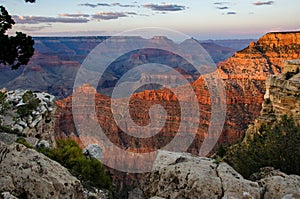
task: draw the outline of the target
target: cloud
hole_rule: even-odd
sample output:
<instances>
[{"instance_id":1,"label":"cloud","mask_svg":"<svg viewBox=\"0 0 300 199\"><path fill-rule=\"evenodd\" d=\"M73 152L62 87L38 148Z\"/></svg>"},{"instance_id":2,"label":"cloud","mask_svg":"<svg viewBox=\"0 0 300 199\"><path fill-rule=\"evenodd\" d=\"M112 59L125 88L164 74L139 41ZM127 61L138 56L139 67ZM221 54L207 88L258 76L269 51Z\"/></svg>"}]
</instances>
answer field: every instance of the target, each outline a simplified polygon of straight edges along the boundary
<instances>
[{"instance_id":1,"label":"cloud","mask_svg":"<svg viewBox=\"0 0 300 199\"><path fill-rule=\"evenodd\" d=\"M265 5L271 5L275 2L273 1L266 1L262 2L258 1L259 2L255 2L252 4L258 6Z\"/></svg>"},{"instance_id":2,"label":"cloud","mask_svg":"<svg viewBox=\"0 0 300 199\"><path fill-rule=\"evenodd\" d=\"M97 6L112 6L110 4L104 3L98 3Z\"/></svg>"},{"instance_id":3,"label":"cloud","mask_svg":"<svg viewBox=\"0 0 300 199\"><path fill-rule=\"evenodd\" d=\"M19 26L17 27L23 31L30 32L32 32L39 31L46 28L52 27L51 25L47 25L35 26L29 26L21 25L23 26Z\"/></svg>"},{"instance_id":4,"label":"cloud","mask_svg":"<svg viewBox=\"0 0 300 199\"><path fill-rule=\"evenodd\" d=\"M78 18L60 17L50 17L32 16L15 16L17 15L13 16L13 17L16 23L23 24L31 24L48 23L86 23L90 20L89 19L85 18Z\"/></svg>"},{"instance_id":5,"label":"cloud","mask_svg":"<svg viewBox=\"0 0 300 199\"><path fill-rule=\"evenodd\" d=\"M59 15L62 17L70 17L74 18L79 17L88 17L91 15L85 14L71 14L63 13Z\"/></svg>"},{"instance_id":6,"label":"cloud","mask_svg":"<svg viewBox=\"0 0 300 199\"><path fill-rule=\"evenodd\" d=\"M95 8L96 7L108 7L112 6L125 7L138 7L135 5L126 4L116 3L110 3L112 4L105 3L101 3L93 4L89 3L85 3L83 4L78 4L78 6L83 6Z\"/></svg>"},{"instance_id":7,"label":"cloud","mask_svg":"<svg viewBox=\"0 0 300 199\"><path fill-rule=\"evenodd\" d=\"M213 4L218 5L230 4L228 3L230 2L216 2Z\"/></svg>"},{"instance_id":8,"label":"cloud","mask_svg":"<svg viewBox=\"0 0 300 199\"><path fill-rule=\"evenodd\" d=\"M181 11L186 9L186 7L184 6L173 4L160 4L162 5L154 4L146 4L144 5L143 6L143 7L148 8L155 11Z\"/></svg>"},{"instance_id":9,"label":"cloud","mask_svg":"<svg viewBox=\"0 0 300 199\"><path fill-rule=\"evenodd\" d=\"M123 4L117 3L113 3L110 5L114 6L125 7L136 7L136 5Z\"/></svg>"},{"instance_id":10,"label":"cloud","mask_svg":"<svg viewBox=\"0 0 300 199\"><path fill-rule=\"evenodd\" d=\"M98 6L97 4L83 3L85 4L78 4L78 6L83 6L90 7L94 8Z\"/></svg>"},{"instance_id":11,"label":"cloud","mask_svg":"<svg viewBox=\"0 0 300 199\"><path fill-rule=\"evenodd\" d=\"M222 10L229 9L229 7L225 6L221 7L215 7L218 9Z\"/></svg>"},{"instance_id":12,"label":"cloud","mask_svg":"<svg viewBox=\"0 0 300 199\"><path fill-rule=\"evenodd\" d=\"M236 15L237 13L238 12L231 11L224 14L231 15Z\"/></svg>"},{"instance_id":13,"label":"cloud","mask_svg":"<svg viewBox=\"0 0 300 199\"><path fill-rule=\"evenodd\" d=\"M99 12L93 15L92 16L93 19L100 20L108 20L117 19L123 17L128 17L130 15L138 15L134 12Z\"/></svg>"}]
</instances>

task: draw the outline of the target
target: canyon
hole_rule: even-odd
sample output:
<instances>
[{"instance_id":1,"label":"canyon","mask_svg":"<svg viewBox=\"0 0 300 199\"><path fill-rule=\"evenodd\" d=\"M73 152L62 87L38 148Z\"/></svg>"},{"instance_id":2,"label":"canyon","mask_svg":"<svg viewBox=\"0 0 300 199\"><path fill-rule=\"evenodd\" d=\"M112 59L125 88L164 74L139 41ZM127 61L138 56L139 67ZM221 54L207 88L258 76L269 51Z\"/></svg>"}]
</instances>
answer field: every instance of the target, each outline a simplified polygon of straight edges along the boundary
<instances>
[{"instance_id":1,"label":"canyon","mask_svg":"<svg viewBox=\"0 0 300 199\"><path fill-rule=\"evenodd\" d=\"M99 44L110 37L106 36L96 36L92 37L34 37L35 45L34 44L35 52L27 66L22 66L17 70L10 70L10 68L0 65L0 87L10 90L19 89L29 89L33 91L37 91L46 92L56 96L59 100L72 94L74 81L78 70L89 53ZM212 41L199 41L210 54L212 58L216 63L224 60L233 55L237 48L241 49L248 40L222 40L220 46ZM139 57L136 53L132 53L132 56L123 56L121 61L127 60L127 63L116 63L116 71L110 71L109 77L106 77L109 81L102 83L104 88L110 85L113 80L119 78L119 73L123 70L122 67L129 67L125 64L132 64L132 60L137 62L142 56ZM233 44L233 48L229 47Z\"/></svg>"},{"instance_id":2,"label":"canyon","mask_svg":"<svg viewBox=\"0 0 300 199\"><path fill-rule=\"evenodd\" d=\"M211 136L213 140L218 140L219 143L231 143L237 140L243 136L246 128L259 115L265 92L265 80L270 75L279 74L284 68L284 61L294 59L300 58L300 32L269 33L263 36L256 42L250 42L249 46L242 50L237 52L225 61L218 63L218 71L224 83L226 94L226 107L227 105L225 124L220 138ZM92 121L98 121L105 134L116 146L129 151L134 151L142 153L154 151L165 146L175 137L181 121L180 114L180 105L178 99L169 89L150 90L134 93L129 99L129 112L135 123L139 125L148 125L150 117L148 113L149 108L155 104L161 104L165 109L167 113L167 118L165 124L156 136L144 139L138 139L125 133L119 128L114 119L111 109L111 103L117 102L123 106L128 99L115 99L111 100L108 96L97 93L97 90L86 84L74 91L81 97L82 104L88 103L89 98L95 96L96 116L88 118ZM209 91L204 78L201 76L190 83L196 94L199 105L200 115L200 119L191 121L194 125L196 122L199 126L196 137L187 151L197 155L207 134L211 118L211 107L212 103ZM84 143L89 143L86 139L95 140L92 134L82 135L80 137L73 122L72 109L72 95L66 98L57 101L56 128L56 136L60 138L68 136L76 137ZM160 117L158 110L152 118ZM131 127L130 132L137 132L137 129ZM189 128L185 128L186 133L192 130ZM185 99L187 103L190 99ZM192 112L195 110L187 110Z\"/></svg>"},{"instance_id":3,"label":"canyon","mask_svg":"<svg viewBox=\"0 0 300 199\"><path fill-rule=\"evenodd\" d=\"M288 32L284 33L268 33L255 42L250 42L249 46L235 54L226 60L218 63L217 71L222 79L226 94L226 98L215 98L214 93L209 91L207 73L197 77L193 71L179 66L174 68L188 79L188 84L195 92L200 114L200 118L188 117L182 119L182 112L186 112L193 116L197 110L192 106L182 110L182 104L191 105L192 100L186 93L184 85L171 89L159 87L154 90L146 88L142 89L128 97L119 97L113 98L98 91L109 91L106 86L115 85L115 80L107 79L107 85L100 88L96 88L88 84L84 84L73 90L73 86L55 93L60 97L67 95L72 89L72 94L65 98L55 101L56 107L54 108L54 96L44 93L32 92L40 98L38 109L51 108L50 112L40 112L41 118L33 128L27 120L17 120L12 123L7 123L4 119L4 124L14 127L27 122L28 129L24 128L19 130L26 133L28 143L34 136L33 145L48 143L52 146L53 134L56 139L71 138L75 140L84 148L92 150L92 146L96 148L95 154L106 166L111 167L110 171L113 175L114 182L120 185L138 183L139 187L129 193L129 198L186 198L192 196L197 196L221 198L231 197L260 198L282 198L299 197L299 176L286 174L271 168L262 168L254 180L250 181L245 179L226 163L204 157L197 157L202 145L207 137L220 143L231 143L242 138L248 126L247 134L251 133L253 129L258 129L262 123L272 123L283 115L294 115L295 121L299 121L299 88L300 32ZM79 181L64 168L40 154L19 144L10 144L18 138L15 134L9 141L6 133L1 133L0 140L8 143L1 143L1 157L0 166L5 173L5 177L1 178L1 184L5 185L0 191L2 195L13 193L34 195L39 194L46 198L51 198L53 194L74 197L88 197ZM208 130L212 119L212 105L221 101L226 103L226 115L224 127L220 136ZM146 63L157 56L157 52L145 49L123 57L127 63ZM125 116L121 114L116 114L112 108L115 103L121 112L127 107L127 100L129 104L128 113L135 125L127 125L123 120L115 120ZM2 90L8 95L8 99L16 101L15 105L20 104L25 91L21 90L12 91ZM153 123L152 128L160 132L152 137L131 136L148 133L137 126L146 126ZM186 144L184 138L192 131L196 131L196 135L186 151L182 151L182 145ZM29 187L23 182L25 178L29 178L32 184L41 181L46 182L36 190ZM182 141L171 147L167 147L175 137ZM150 167L151 172L144 174L129 174L125 172L140 173ZM116 147L99 140L104 137ZM168 53L162 53L160 59L172 56ZM125 72L115 71L114 79ZM163 74L152 77L156 80L163 79ZM180 128L184 129L182 136L176 137ZM40 171L44 171L43 176L52 180L46 180L40 176ZM120 128L125 125L130 135ZM145 81L149 76L141 76L141 82ZM79 107L72 106L79 99ZM105 136L99 134L100 126ZM28 176L28 171L34 172L32 176ZM70 69L72 62L63 62L71 65L66 68ZM44 75L38 68L33 69ZM127 152L125 156L120 151ZM20 77L15 70L16 77ZM69 188L68 184L75 185ZM55 69L48 67L49 71ZM44 130L48 132L40 134ZM18 179L14 183L12 179ZM70 73L75 75L74 70Z\"/></svg>"}]
</instances>

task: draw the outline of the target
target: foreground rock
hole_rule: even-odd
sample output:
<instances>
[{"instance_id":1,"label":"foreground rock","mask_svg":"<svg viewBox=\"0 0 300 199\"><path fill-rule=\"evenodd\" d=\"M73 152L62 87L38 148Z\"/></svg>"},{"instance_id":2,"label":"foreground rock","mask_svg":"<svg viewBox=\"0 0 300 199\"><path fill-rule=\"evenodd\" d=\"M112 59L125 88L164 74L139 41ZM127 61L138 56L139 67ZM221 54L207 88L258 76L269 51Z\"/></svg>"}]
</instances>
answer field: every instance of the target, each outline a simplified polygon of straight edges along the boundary
<instances>
[{"instance_id":1,"label":"foreground rock","mask_svg":"<svg viewBox=\"0 0 300 199\"><path fill-rule=\"evenodd\" d=\"M249 177L251 178L249 179L257 181L263 189L262 190L262 194L263 198L267 198L280 199L282 198L287 199L300 198L300 176L294 175L288 175L275 169L271 167L267 167L260 169L259 173L251 174L253 175Z\"/></svg>"},{"instance_id":2,"label":"foreground rock","mask_svg":"<svg viewBox=\"0 0 300 199\"><path fill-rule=\"evenodd\" d=\"M1 142L0 143L0 185L0 193L8 192L19 198L77 198L85 198L83 188L79 180L70 174L68 170L56 162L39 153L20 144L7 145Z\"/></svg>"},{"instance_id":3,"label":"foreground rock","mask_svg":"<svg viewBox=\"0 0 300 199\"><path fill-rule=\"evenodd\" d=\"M41 92L33 92L29 90L22 90L20 89L9 91L2 89L1 94L5 96L4 100L0 102L1 111L0 120L0 126L4 127L10 131L6 133L21 135L27 137L27 141L33 146L37 145L42 144L47 147L51 146L55 143L54 136L54 114L56 107L54 102L56 97L47 93ZM10 136L10 139L0 139L2 141L8 144L15 142L16 136ZM0 136L0 138L8 136Z\"/></svg>"},{"instance_id":4,"label":"foreground rock","mask_svg":"<svg viewBox=\"0 0 300 199\"><path fill-rule=\"evenodd\" d=\"M201 157L195 157L189 154L183 153L176 153L164 151L160 151L153 168L154 170L146 176L139 187L129 194L129 199L138 198L169 198L173 199L200 198L250 198L276 198L300 198L300 177L293 175L288 176L282 172L271 170L273 172L256 174L255 181L246 180L231 167L225 163L218 164L212 159Z\"/></svg>"},{"instance_id":5,"label":"foreground rock","mask_svg":"<svg viewBox=\"0 0 300 199\"><path fill-rule=\"evenodd\" d=\"M164 151L160 151L158 156L154 165L154 171L147 175L141 186L141 189L146 198L156 197L167 198L229 198L233 197L238 198L260 198L260 188L257 182L253 182L246 180L226 163L218 164L212 159L201 157L195 157L189 154L183 153L176 153ZM135 197L138 191L135 191Z\"/></svg>"},{"instance_id":6,"label":"foreground rock","mask_svg":"<svg viewBox=\"0 0 300 199\"><path fill-rule=\"evenodd\" d=\"M275 121L279 121L283 115L292 116L295 122L299 124L300 118L300 59L293 60L286 61L284 70L282 74L275 76L270 76L266 81L266 93L264 97L264 102L262 105L262 110L259 117L255 121L254 125L257 130L263 123L272 125Z\"/></svg>"}]
</instances>

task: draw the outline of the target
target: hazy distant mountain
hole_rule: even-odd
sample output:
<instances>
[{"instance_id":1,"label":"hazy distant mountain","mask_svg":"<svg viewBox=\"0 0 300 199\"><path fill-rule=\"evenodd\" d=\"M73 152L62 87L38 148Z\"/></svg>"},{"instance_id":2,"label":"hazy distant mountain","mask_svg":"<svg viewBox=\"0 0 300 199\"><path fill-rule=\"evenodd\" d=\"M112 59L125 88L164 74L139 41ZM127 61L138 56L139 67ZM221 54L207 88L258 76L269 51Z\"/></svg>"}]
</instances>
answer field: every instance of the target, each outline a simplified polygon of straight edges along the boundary
<instances>
[{"instance_id":1,"label":"hazy distant mountain","mask_svg":"<svg viewBox=\"0 0 300 199\"><path fill-rule=\"evenodd\" d=\"M251 41L255 41L258 39L230 39L226 40L209 40L199 41L202 43L212 43L220 46L229 48L234 50L237 51L241 50L247 47Z\"/></svg>"}]
</instances>

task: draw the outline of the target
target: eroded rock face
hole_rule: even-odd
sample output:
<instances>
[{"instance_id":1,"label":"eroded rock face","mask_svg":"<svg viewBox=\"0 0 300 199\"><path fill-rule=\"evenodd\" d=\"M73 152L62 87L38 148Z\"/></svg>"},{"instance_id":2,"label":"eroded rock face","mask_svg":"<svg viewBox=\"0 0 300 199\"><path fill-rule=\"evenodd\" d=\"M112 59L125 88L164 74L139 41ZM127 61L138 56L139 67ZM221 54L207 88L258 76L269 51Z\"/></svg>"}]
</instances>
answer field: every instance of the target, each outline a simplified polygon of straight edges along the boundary
<instances>
[{"instance_id":1,"label":"eroded rock face","mask_svg":"<svg viewBox=\"0 0 300 199\"><path fill-rule=\"evenodd\" d=\"M0 192L9 192L18 197L25 198L75 198L73 199L84 198L83 188L79 180L72 176L67 169L56 162L39 153L20 144L7 145L1 142L0 143L0 177Z\"/></svg>"},{"instance_id":2,"label":"eroded rock face","mask_svg":"<svg viewBox=\"0 0 300 199\"><path fill-rule=\"evenodd\" d=\"M270 76L266 81L266 93L264 97L264 101L260 115L255 121L254 127L258 130L263 123L272 125L274 121L279 121L283 115L292 116L295 122L299 124L300 118L300 59L296 60L286 61L283 73L279 75L275 76Z\"/></svg>"},{"instance_id":3,"label":"eroded rock face","mask_svg":"<svg viewBox=\"0 0 300 199\"><path fill-rule=\"evenodd\" d=\"M285 68L284 61L294 59L300 59L300 32L288 32L286 33L269 33L263 36L256 42L251 42L248 47L236 53L224 62L219 64L219 71L225 82L227 98L227 115L226 124L224 128L223 135L220 140L222 142L230 142L242 136L249 123L253 122L255 118L259 116L266 88L265 81L269 75L276 75L282 72Z\"/></svg>"},{"instance_id":4,"label":"eroded rock face","mask_svg":"<svg viewBox=\"0 0 300 199\"><path fill-rule=\"evenodd\" d=\"M277 74L284 68L283 61L289 59L296 57L300 58L300 51L299 32L293 33L270 33L260 38L257 42L253 42L246 48L219 65L219 71L223 79L226 92L226 99L227 109L225 125L221 136L218 142L232 142L242 137L249 123L253 122L259 115L265 91L265 80L269 74ZM78 88L79 92L83 93L83 102L90 95L95 95L97 116L101 126L115 144L126 149L137 151L151 151L167 144L173 138L177 131L180 123L180 106L176 97L173 93L166 89L162 90L149 90L132 95L130 99L130 114L133 120L139 125L145 125L149 124L149 108L155 104L162 104L170 114L170 121L166 123L159 137L147 140L147 142L137 144L136 140L131 137L126 135L116 124L110 110L110 98L100 94L91 93L91 88L84 84L82 88ZM211 117L211 104L216 102L211 100L210 94L204 80L202 76L191 84L194 89L199 103L200 114L199 127L196 137L188 151L197 154L207 133ZM56 102L59 107L56 116L56 136L61 137L73 135L78 136L76 129L73 122L72 109L72 96ZM133 127L129 131L137 131ZM185 103L190 103L187 98ZM120 99L125 102L127 99ZM186 131L192 130L187 128ZM89 118L93 120L97 118ZM213 138L218 140L218 137Z\"/></svg>"}]
</instances>

